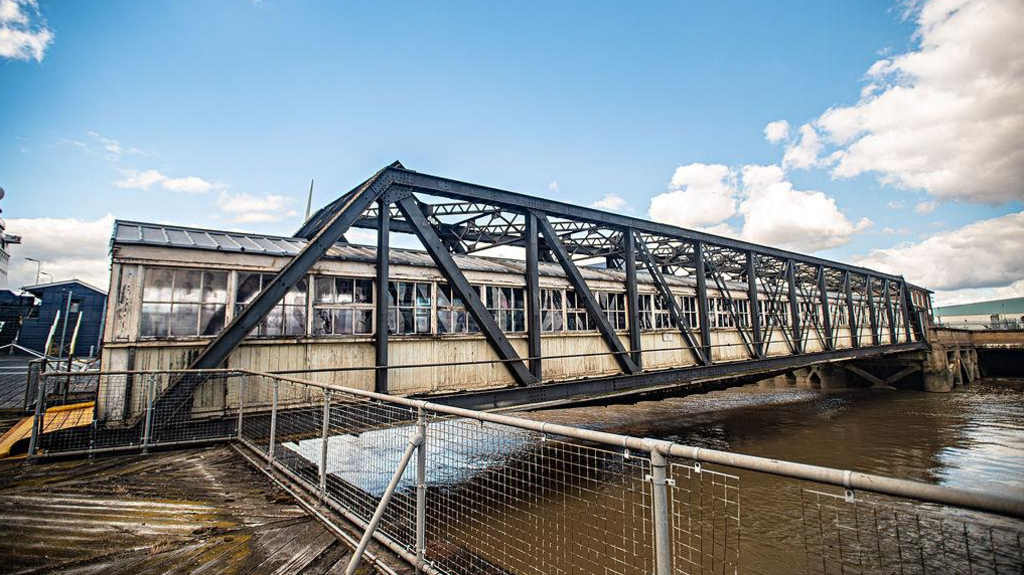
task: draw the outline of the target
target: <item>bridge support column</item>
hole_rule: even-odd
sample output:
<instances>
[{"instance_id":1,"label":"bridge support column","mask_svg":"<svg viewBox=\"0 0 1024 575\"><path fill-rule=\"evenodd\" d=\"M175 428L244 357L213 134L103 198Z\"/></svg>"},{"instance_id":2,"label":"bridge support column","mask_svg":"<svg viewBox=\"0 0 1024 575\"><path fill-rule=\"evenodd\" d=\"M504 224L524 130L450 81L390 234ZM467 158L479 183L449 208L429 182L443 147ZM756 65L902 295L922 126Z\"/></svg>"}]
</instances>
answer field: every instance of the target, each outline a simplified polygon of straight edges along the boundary
<instances>
[{"instance_id":1,"label":"bridge support column","mask_svg":"<svg viewBox=\"0 0 1024 575\"><path fill-rule=\"evenodd\" d=\"M792 374L795 378L795 384L798 389L821 389L821 379L815 368L800 368L793 371Z\"/></svg>"},{"instance_id":2,"label":"bridge support column","mask_svg":"<svg viewBox=\"0 0 1024 575\"><path fill-rule=\"evenodd\" d=\"M822 365L818 370L821 382L821 389L847 389L847 374L845 370L840 367L832 365Z\"/></svg>"},{"instance_id":3,"label":"bridge support column","mask_svg":"<svg viewBox=\"0 0 1024 575\"><path fill-rule=\"evenodd\" d=\"M955 385L955 363L951 363L948 351L945 347L935 344L931 352L926 354L923 373L924 390L930 392L944 393L952 391Z\"/></svg>"}]
</instances>

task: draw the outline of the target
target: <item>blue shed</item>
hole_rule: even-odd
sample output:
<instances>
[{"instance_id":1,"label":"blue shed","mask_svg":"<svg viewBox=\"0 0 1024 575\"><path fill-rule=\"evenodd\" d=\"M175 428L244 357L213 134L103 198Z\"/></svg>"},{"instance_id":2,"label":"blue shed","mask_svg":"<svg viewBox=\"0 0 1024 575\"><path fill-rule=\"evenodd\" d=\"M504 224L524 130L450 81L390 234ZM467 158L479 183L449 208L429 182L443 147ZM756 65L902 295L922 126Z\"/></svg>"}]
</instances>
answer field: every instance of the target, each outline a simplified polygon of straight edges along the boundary
<instances>
[{"instance_id":1,"label":"blue shed","mask_svg":"<svg viewBox=\"0 0 1024 575\"><path fill-rule=\"evenodd\" d=\"M75 279L24 287L23 289L39 300L23 321L17 344L41 353L48 351L54 356L66 357L77 326L78 334L73 354L77 357L87 357L98 353L98 347L103 325L103 318L107 296L106 292ZM49 350L45 349L48 337L51 341ZM65 350L59 350L62 339L64 343ZM50 339L51 328L54 334Z\"/></svg>"}]
</instances>

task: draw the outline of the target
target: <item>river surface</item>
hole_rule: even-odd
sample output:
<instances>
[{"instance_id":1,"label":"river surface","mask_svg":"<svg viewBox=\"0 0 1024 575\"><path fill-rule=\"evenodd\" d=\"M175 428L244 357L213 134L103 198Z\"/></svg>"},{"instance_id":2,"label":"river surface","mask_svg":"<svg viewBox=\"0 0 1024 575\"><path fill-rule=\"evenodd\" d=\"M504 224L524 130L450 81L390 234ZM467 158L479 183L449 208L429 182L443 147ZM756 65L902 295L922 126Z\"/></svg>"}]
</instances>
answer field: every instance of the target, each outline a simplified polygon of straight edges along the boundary
<instances>
[{"instance_id":1,"label":"river surface","mask_svg":"<svg viewBox=\"0 0 1024 575\"><path fill-rule=\"evenodd\" d=\"M826 391L746 386L704 394L629 405L559 409L528 414L534 419L631 435L671 440L683 444L877 474L1024 498L1024 380L979 381L949 394L855 389ZM814 489L841 495L843 490L781 480L761 474L719 469L737 476L741 529L738 558L740 573L862 572L854 563L862 563L863 572L964 572L997 563L996 557L973 556L973 566L962 561L965 551L954 549L957 537L948 537L951 547L929 557L928 545L915 545L915 533L901 535L915 556L900 561L893 559L901 550L885 548L876 535L908 520L877 523L884 512L867 516L845 513L842 499L815 499ZM1006 553L1004 568L1020 573L1020 532L1004 541L983 530L976 537L998 553ZM730 553L721 552L727 566L714 559L703 561L703 572L733 572ZM872 547L870 557L857 557L849 550L858 544ZM736 545L720 532L710 537L705 531L703 539ZM976 543L974 530L967 537L957 534L967 544ZM963 529L956 522L941 529ZM1020 531L1020 522L1010 526Z\"/></svg>"}]
</instances>

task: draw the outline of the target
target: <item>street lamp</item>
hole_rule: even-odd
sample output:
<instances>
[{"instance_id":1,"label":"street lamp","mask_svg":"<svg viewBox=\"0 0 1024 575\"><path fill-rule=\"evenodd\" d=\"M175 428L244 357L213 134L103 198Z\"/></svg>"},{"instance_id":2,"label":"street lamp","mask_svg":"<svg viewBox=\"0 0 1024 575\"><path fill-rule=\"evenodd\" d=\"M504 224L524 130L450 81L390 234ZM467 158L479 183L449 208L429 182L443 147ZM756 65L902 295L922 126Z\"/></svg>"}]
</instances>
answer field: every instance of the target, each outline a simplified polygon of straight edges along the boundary
<instances>
[{"instance_id":1,"label":"street lamp","mask_svg":"<svg viewBox=\"0 0 1024 575\"><path fill-rule=\"evenodd\" d=\"M52 283L53 281L53 276L51 273L47 272L41 272L42 275L50 277L49 278L49 283ZM38 282L38 275L37 277L37 284Z\"/></svg>"},{"instance_id":2,"label":"street lamp","mask_svg":"<svg viewBox=\"0 0 1024 575\"><path fill-rule=\"evenodd\" d=\"M37 263L37 271L36 275L35 284L38 285L41 271L41 261L37 259L29 257L26 257L23 259Z\"/></svg>"}]
</instances>

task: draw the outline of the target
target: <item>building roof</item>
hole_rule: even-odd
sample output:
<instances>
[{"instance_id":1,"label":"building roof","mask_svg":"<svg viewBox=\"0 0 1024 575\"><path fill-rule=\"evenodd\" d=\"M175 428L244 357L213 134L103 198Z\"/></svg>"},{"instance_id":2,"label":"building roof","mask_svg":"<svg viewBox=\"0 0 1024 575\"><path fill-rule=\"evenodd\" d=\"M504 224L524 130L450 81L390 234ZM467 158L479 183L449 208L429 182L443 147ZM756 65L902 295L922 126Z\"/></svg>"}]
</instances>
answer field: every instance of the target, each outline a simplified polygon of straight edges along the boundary
<instances>
[{"instance_id":1,"label":"building roof","mask_svg":"<svg viewBox=\"0 0 1024 575\"><path fill-rule=\"evenodd\" d=\"M972 316L1002 314L1013 314L1024 313L1024 297L984 301L965 304L938 307L934 308L933 312L935 316Z\"/></svg>"},{"instance_id":2,"label":"building roof","mask_svg":"<svg viewBox=\"0 0 1024 575\"><path fill-rule=\"evenodd\" d=\"M306 245L306 239L238 232L202 229L160 224L117 220L114 226L112 245L141 245L277 256L294 256ZM460 254L452 254L460 270L525 275L525 261L519 259ZM323 258L368 263L376 263L376 247L338 242L329 249ZM422 250L390 248L390 264L434 268L434 264L428 253ZM580 265L580 272L587 280L625 282L625 273L619 270ZM539 262L539 275L547 277L565 277L564 273L558 263ZM695 281L666 274L665 280L672 285L692 285ZM638 281L650 283L650 277L646 271L638 270Z\"/></svg>"},{"instance_id":3,"label":"building roof","mask_svg":"<svg viewBox=\"0 0 1024 575\"><path fill-rule=\"evenodd\" d=\"M103 290L78 279L70 279L60 281L42 284L38 284L29 286L23 286L22 289L35 295L40 292L53 288L65 285L77 285L99 293L103 295L107 294L106 290Z\"/></svg>"}]
</instances>

